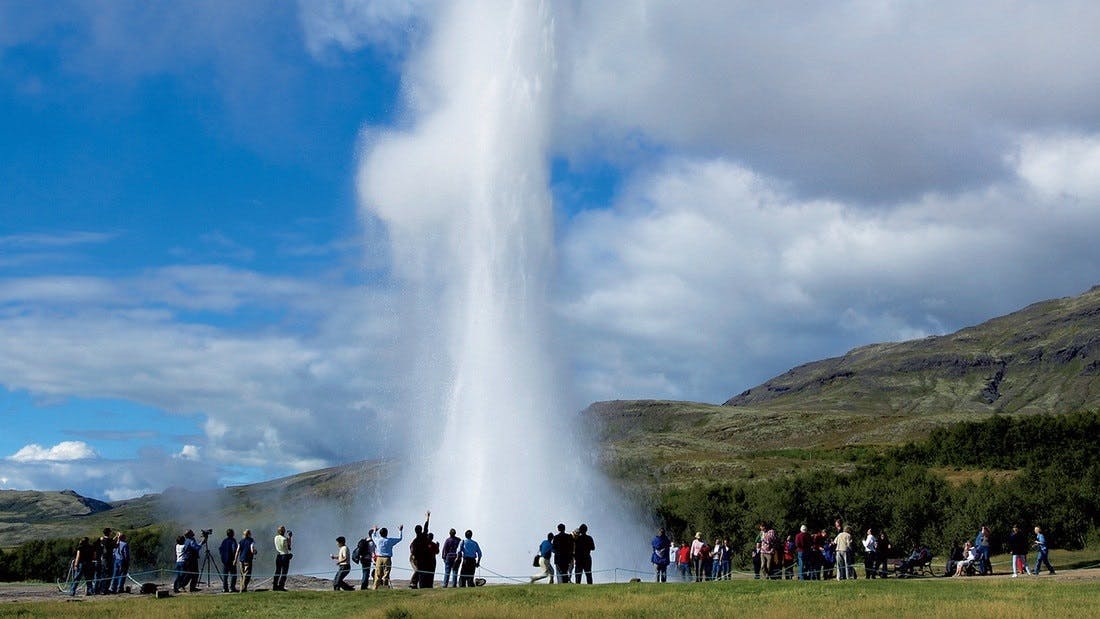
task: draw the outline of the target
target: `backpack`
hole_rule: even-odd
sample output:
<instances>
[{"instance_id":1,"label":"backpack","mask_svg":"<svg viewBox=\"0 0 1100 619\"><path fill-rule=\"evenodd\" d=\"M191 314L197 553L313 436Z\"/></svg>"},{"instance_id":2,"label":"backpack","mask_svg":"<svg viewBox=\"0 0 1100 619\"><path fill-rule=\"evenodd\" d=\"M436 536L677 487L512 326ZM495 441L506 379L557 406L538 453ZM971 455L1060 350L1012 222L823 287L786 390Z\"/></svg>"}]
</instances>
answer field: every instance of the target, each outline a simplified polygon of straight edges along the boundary
<instances>
[{"instance_id":1,"label":"backpack","mask_svg":"<svg viewBox=\"0 0 1100 619\"><path fill-rule=\"evenodd\" d=\"M357 545L351 555L351 560L357 564L364 562L369 561L369 553L365 553L367 546L367 541L364 539L360 539Z\"/></svg>"}]
</instances>

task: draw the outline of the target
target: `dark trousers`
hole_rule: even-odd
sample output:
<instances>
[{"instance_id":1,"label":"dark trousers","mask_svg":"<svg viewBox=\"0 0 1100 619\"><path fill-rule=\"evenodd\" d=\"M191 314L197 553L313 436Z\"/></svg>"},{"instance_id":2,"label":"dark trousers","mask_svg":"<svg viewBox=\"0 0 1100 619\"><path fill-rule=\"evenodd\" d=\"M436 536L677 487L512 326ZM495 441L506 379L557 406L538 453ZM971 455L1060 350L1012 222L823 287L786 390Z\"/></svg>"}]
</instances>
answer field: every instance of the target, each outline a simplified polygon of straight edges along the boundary
<instances>
[{"instance_id":1,"label":"dark trousers","mask_svg":"<svg viewBox=\"0 0 1100 619\"><path fill-rule=\"evenodd\" d=\"M436 567L436 562L434 556L429 560L422 560L419 569L419 588L433 588L434 580L434 575Z\"/></svg>"},{"instance_id":2,"label":"dark trousers","mask_svg":"<svg viewBox=\"0 0 1100 619\"><path fill-rule=\"evenodd\" d=\"M584 574L587 584L593 584L592 573L592 561L591 556L578 556L574 558L575 583L580 584L582 573Z\"/></svg>"},{"instance_id":3,"label":"dark trousers","mask_svg":"<svg viewBox=\"0 0 1100 619\"><path fill-rule=\"evenodd\" d=\"M273 590L284 590L289 568L290 558L290 554L277 554L275 562L275 568L272 585Z\"/></svg>"},{"instance_id":4,"label":"dark trousers","mask_svg":"<svg viewBox=\"0 0 1100 619\"><path fill-rule=\"evenodd\" d=\"M475 585L474 580L474 574L478 563L474 557L464 557L462 560L459 575L459 587L472 587Z\"/></svg>"},{"instance_id":5,"label":"dark trousers","mask_svg":"<svg viewBox=\"0 0 1100 619\"><path fill-rule=\"evenodd\" d=\"M875 551L866 552L865 559L865 578L872 579L876 577L875 571L877 560L877 555Z\"/></svg>"},{"instance_id":6,"label":"dark trousers","mask_svg":"<svg viewBox=\"0 0 1100 619\"><path fill-rule=\"evenodd\" d=\"M223 565L223 571L221 577L223 585L223 591L237 591L237 571L236 564L232 563L228 563Z\"/></svg>"},{"instance_id":7,"label":"dark trousers","mask_svg":"<svg viewBox=\"0 0 1100 619\"><path fill-rule=\"evenodd\" d=\"M333 590L354 590L354 587L345 582L345 578L350 574L350 565L344 564L338 564L338 570L333 581Z\"/></svg>"},{"instance_id":8,"label":"dark trousers","mask_svg":"<svg viewBox=\"0 0 1100 619\"><path fill-rule=\"evenodd\" d=\"M559 560L555 556L555 564L558 574L558 583L567 583L571 582L571 571L572 559L566 560L565 559Z\"/></svg>"}]
</instances>

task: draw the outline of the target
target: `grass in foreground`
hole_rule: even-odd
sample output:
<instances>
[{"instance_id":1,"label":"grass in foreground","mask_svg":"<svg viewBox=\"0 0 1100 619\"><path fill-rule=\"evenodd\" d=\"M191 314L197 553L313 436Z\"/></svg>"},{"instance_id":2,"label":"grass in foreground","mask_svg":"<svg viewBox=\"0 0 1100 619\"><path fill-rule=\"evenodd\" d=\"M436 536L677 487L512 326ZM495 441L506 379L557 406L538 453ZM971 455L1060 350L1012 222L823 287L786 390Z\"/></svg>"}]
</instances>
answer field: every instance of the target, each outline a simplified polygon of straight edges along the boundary
<instances>
[{"instance_id":1,"label":"grass in foreground","mask_svg":"<svg viewBox=\"0 0 1100 619\"><path fill-rule=\"evenodd\" d=\"M145 617L227 617L256 616L273 617L503 617L560 616L577 617L666 617L686 613L710 616L758 616L781 617L823 616L958 617L1096 616L1100 611L1100 590L1095 577L1065 580L1040 577L1019 579L991 578L903 580L806 583L747 581L701 584L614 584L594 586L503 586L461 590L437 589L429 591L303 592L184 596L161 600L138 596L107 600L75 600L0 604L0 616Z\"/></svg>"}]
</instances>

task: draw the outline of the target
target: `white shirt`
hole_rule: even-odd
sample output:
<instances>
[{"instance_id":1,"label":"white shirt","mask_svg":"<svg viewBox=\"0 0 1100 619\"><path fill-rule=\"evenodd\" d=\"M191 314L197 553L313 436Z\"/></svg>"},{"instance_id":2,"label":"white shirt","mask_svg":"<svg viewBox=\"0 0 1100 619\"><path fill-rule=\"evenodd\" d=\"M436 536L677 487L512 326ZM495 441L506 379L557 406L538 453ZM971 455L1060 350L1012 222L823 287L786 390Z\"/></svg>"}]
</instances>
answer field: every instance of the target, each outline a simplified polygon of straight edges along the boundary
<instances>
[{"instance_id":1,"label":"white shirt","mask_svg":"<svg viewBox=\"0 0 1100 619\"><path fill-rule=\"evenodd\" d=\"M869 534L863 543L866 552L875 552L877 549L877 540L873 535Z\"/></svg>"}]
</instances>

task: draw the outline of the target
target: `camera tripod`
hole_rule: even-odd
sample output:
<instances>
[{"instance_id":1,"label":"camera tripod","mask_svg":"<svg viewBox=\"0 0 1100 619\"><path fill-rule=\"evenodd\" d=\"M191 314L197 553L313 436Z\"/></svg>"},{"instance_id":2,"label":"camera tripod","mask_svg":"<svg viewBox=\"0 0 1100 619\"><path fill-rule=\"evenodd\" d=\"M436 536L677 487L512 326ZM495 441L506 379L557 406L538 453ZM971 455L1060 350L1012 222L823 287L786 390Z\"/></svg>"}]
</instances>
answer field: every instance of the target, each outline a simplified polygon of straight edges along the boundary
<instances>
[{"instance_id":1,"label":"camera tripod","mask_svg":"<svg viewBox=\"0 0 1100 619\"><path fill-rule=\"evenodd\" d=\"M201 543L202 555L202 561L198 573L198 579L201 583L205 574L205 582L207 587L210 587L212 573L218 574L220 579L220 569L218 563L215 562L208 545L208 534L203 534L203 538Z\"/></svg>"}]
</instances>

